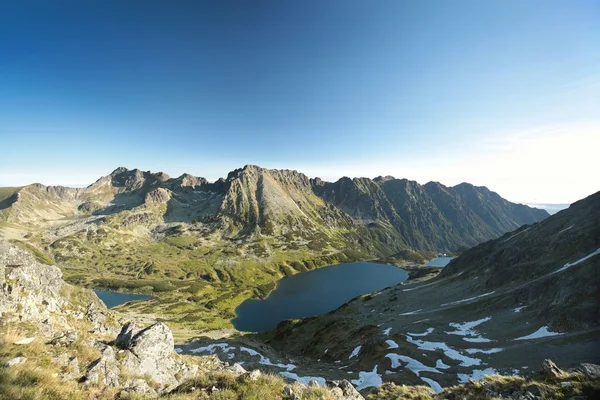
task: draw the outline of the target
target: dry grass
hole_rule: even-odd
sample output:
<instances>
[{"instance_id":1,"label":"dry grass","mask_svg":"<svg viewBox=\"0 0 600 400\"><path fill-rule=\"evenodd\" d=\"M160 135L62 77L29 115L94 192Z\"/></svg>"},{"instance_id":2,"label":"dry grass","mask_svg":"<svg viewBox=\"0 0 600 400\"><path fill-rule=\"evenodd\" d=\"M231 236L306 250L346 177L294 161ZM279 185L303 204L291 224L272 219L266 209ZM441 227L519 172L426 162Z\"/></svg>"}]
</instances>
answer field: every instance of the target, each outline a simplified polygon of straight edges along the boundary
<instances>
[{"instance_id":1,"label":"dry grass","mask_svg":"<svg viewBox=\"0 0 600 400\"><path fill-rule=\"evenodd\" d=\"M373 391L367 396L367 400L421 400L433 400L432 394L433 394L432 390L426 386L399 386L392 383L385 383Z\"/></svg>"}]
</instances>

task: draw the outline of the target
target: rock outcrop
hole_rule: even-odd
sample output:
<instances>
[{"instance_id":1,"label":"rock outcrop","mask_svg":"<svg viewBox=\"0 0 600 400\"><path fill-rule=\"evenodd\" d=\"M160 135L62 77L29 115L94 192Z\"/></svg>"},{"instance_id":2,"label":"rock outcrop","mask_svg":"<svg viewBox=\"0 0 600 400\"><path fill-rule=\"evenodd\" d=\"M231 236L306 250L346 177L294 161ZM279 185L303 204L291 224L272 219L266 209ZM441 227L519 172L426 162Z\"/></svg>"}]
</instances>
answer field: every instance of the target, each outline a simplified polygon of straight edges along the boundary
<instances>
[{"instance_id":1,"label":"rock outcrop","mask_svg":"<svg viewBox=\"0 0 600 400\"><path fill-rule=\"evenodd\" d=\"M115 320L105 306L92 291L74 287L66 283L62 278L62 272L56 266L43 264L35 260L33 256L7 241L0 240L0 320L6 323L13 321L18 322L26 321L39 324L39 332L45 336L65 336L61 339L75 341L77 338L73 324L77 321L84 320L92 325L95 332L100 333L113 333L116 328Z\"/></svg>"}]
</instances>

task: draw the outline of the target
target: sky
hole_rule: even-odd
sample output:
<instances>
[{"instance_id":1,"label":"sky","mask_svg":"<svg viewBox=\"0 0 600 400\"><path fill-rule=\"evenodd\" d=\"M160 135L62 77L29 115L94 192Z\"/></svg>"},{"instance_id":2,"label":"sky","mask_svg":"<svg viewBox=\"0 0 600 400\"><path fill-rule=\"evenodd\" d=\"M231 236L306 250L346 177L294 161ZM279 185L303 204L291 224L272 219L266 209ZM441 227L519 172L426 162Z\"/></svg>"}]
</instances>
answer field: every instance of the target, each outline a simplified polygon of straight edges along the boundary
<instances>
[{"instance_id":1,"label":"sky","mask_svg":"<svg viewBox=\"0 0 600 400\"><path fill-rule=\"evenodd\" d=\"M597 162L600 150L600 2L593 0L525 0L453 1L419 0L188 1L122 0L85 1L9 0L0 4L0 186L18 186L34 182L74 186L87 185L120 166L165 172L174 177L185 172L215 180L246 164L298 170L312 176L334 181L341 177L391 175L424 183L433 180L449 185L467 182L490 188L509 200L527 203L570 203L600 190Z\"/></svg>"}]
</instances>

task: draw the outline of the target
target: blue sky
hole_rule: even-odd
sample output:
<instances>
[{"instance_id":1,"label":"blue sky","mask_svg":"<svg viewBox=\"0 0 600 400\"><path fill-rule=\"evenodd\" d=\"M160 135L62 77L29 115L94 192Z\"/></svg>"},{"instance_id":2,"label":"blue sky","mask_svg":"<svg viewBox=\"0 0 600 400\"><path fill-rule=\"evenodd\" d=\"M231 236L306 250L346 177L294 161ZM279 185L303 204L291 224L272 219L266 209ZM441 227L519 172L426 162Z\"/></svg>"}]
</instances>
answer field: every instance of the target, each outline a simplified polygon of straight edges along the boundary
<instances>
[{"instance_id":1,"label":"blue sky","mask_svg":"<svg viewBox=\"0 0 600 400\"><path fill-rule=\"evenodd\" d=\"M600 3L592 0L538 1L210 1L22 1L0 3L0 139L4 149L0 162L0 186L19 185L37 181L47 184L79 185L88 183L120 166L166 172L174 176L186 172L215 179L248 162L271 168L289 168L331 180L346 176L395 175L424 183L432 179L450 185L465 181L486 186L515 202L571 202L600 189L599 180L594 174L600 140Z\"/></svg>"}]
</instances>

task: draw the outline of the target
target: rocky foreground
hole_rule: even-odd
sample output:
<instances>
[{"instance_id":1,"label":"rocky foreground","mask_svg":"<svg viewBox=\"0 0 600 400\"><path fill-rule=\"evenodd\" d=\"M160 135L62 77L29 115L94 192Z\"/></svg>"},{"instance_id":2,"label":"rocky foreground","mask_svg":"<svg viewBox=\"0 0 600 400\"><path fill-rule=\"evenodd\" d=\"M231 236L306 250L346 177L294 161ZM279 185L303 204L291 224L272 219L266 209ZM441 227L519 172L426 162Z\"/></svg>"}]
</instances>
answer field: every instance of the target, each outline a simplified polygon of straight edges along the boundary
<instances>
[{"instance_id":1,"label":"rocky foreground","mask_svg":"<svg viewBox=\"0 0 600 400\"><path fill-rule=\"evenodd\" d=\"M259 370L246 371L240 364L230 365L214 356L186 356L175 353L173 333L162 321L143 328L131 322L121 324L122 316L108 310L93 292L64 283L58 268L36 262L31 255L2 240L0 250L0 399L137 399L166 397L173 399L344 399L352 400L371 399L422 398L503 398L526 399L559 398L590 399L600 394L600 367L588 364L568 372L562 371L550 362L545 362L544 373L531 379L494 376L449 388L435 395L429 387L386 384L362 395L347 380L327 381L324 385L286 381L282 377L263 373Z\"/></svg>"}]
</instances>

